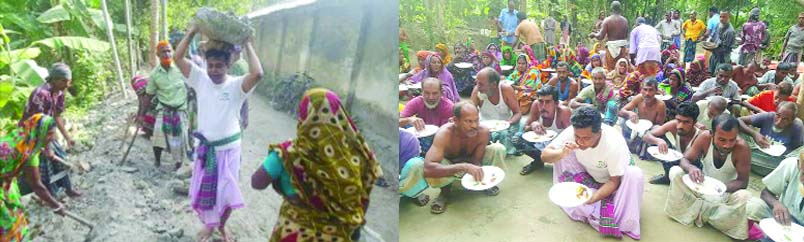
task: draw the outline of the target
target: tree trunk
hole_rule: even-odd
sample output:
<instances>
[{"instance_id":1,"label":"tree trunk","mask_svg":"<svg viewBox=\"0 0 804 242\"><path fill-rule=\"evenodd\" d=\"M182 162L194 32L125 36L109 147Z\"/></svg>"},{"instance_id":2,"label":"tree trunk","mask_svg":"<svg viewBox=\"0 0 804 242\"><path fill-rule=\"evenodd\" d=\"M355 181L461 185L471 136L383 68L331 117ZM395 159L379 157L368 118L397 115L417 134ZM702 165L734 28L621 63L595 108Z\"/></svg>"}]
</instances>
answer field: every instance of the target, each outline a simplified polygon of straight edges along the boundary
<instances>
[{"instance_id":1,"label":"tree trunk","mask_svg":"<svg viewBox=\"0 0 804 242\"><path fill-rule=\"evenodd\" d=\"M161 7L160 11L162 15L161 18L161 29L162 39L165 40L169 40L168 21L167 14L168 4L168 0L161 0Z\"/></svg>"},{"instance_id":2,"label":"tree trunk","mask_svg":"<svg viewBox=\"0 0 804 242\"><path fill-rule=\"evenodd\" d=\"M106 24L107 33L109 41L110 42L116 67L116 73L120 86L122 93L123 91L124 98L128 98L128 92L126 92L122 71L122 69L113 33L113 28L112 21L107 8L106 0L101 0L102 9L104 16L104 20Z\"/></svg>"},{"instance_id":3,"label":"tree trunk","mask_svg":"<svg viewBox=\"0 0 804 242\"><path fill-rule=\"evenodd\" d=\"M132 77L135 75L137 68L135 59L136 57L136 49L133 45L132 40L132 32L131 34L132 29L131 8L131 0L125 0L125 13L126 17L127 35L127 43L129 59L130 76Z\"/></svg>"},{"instance_id":4,"label":"tree trunk","mask_svg":"<svg viewBox=\"0 0 804 242\"><path fill-rule=\"evenodd\" d=\"M150 68L154 68L157 64L157 59L155 54L156 52L156 46L158 42L159 34L159 0L150 0L152 18L151 19L150 32L151 30L150 36L149 51L147 55L148 57Z\"/></svg>"}]
</instances>

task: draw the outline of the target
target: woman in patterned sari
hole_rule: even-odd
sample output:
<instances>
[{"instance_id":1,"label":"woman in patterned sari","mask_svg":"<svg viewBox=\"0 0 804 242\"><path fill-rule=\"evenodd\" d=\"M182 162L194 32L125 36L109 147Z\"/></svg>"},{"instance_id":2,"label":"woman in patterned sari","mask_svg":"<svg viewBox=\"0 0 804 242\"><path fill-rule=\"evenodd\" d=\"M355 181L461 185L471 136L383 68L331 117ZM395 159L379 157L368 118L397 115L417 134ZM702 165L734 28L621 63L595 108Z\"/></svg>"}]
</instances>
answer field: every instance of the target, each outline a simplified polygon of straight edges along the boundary
<instances>
[{"instance_id":1,"label":"woman in patterned sari","mask_svg":"<svg viewBox=\"0 0 804 242\"><path fill-rule=\"evenodd\" d=\"M28 231L24 209L20 200L21 195L18 185L18 177L21 176L34 193L50 207L55 208L54 212L61 215L65 214L65 207L55 199L51 195L41 181L39 170L39 155L42 150L46 150L46 145L54 138L56 124L52 117L39 113L22 122L21 126L11 132L4 137L0 137L0 179L2 179L2 188L0 194L2 198L0 210L0 241L28 241L27 235Z\"/></svg>"},{"instance_id":2,"label":"woman in patterned sari","mask_svg":"<svg viewBox=\"0 0 804 242\"><path fill-rule=\"evenodd\" d=\"M496 58L492 52L488 51L484 51L481 55L481 62L477 65L475 65L475 73L479 72L481 70L486 67L490 67L497 71L498 73L502 73L500 66Z\"/></svg>"},{"instance_id":3,"label":"woman in patterned sari","mask_svg":"<svg viewBox=\"0 0 804 242\"><path fill-rule=\"evenodd\" d=\"M472 76L474 76L476 72L474 68L457 68L456 63L464 62L473 64L474 67L478 66L480 62L478 57L472 53L469 52L468 48L464 44L459 42L454 46L455 54L453 62L447 65L447 70L452 74L457 90L459 94L470 95L473 88L475 80Z\"/></svg>"},{"instance_id":4,"label":"woman in patterned sari","mask_svg":"<svg viewBox=\"0 0 804 242\"><path fill-rule=\"evenodd\" d=\"M541 80L547 80L541 78L540 71L534 66L530 65L531 62L528 56L524 54L519 54L517 57L517 63L514 72L506 79L513 82L512 87L516 90L517 98L522 114L528 114L532 101L536 94L536 90L540 89L543 84Z\"/></svg>"},{"instance_id":5,"label":"woman in patterned sari","mask_svg":"<svg viewBox=\"0 0 804 242\"><path fill-rule=\"evenodd\" d=\"M617 90L621 89L625 85L625 80L628 76L633 70L627 58L621 58L616 61L615 69L610 71L607 75L607 79L611 81L614 89Z\"/></svg>"},{"instance_id":6,"label":"woman in patterned sari","mask_svg":"<svg viewBox=\"0 0 804 242\"><path fill-rule=\"evenodd\" d=\"M496 44L492 43L491 43L487 45L486 50L487 51L491 52L495 57L497 60L501 60L502 58L502 53L500 49Z\"/></svg>"},{"instance_id":7,"label":"woman in patterned sari","mask_svg":"<svg viewBox=\"0 0 804 242\"><path fill-rule=\"evenodd\" d=\"M435 46L436 51L442 58L444 63L442 64L446 65L452 62L452 56L451 56L449 51L447 45L443 44L444 43L440 43Z\"/></svg>"},{"instance_id":8,"label":"woman in patterned sari","mask_svg":"<svg viewBox=\"0 0 804 242\"><path fill-rule=\"evenodd\" d=\"M603 67L603 63L601 55L597 54L593 54L590 58L589 56L590 61L589 61L581 75L583 78L587 79L591 79L591 74L593 69L597 67Z\"/></svg>"},{"instance_id":9,"label":"woman in patterned sari","mask_svg":"<svg viewBox=\"0 0 804 242\"><path fill-rule=\"evenodd\" d=\"M697 58L692 62L690 63L690 67L686 71L686 78L690 86L696 87L700 85L702 82L711 77L709 72L705 65L703 59Z\"/></svg>"},{"instance_id":10,"label":"woman in patterned sari","mask_svg":"<svg viewBox=\"0 0 804 242\"><path fill-rule=\"evenodd\" d=\"M256 189L264 189L270 185L284 198L270 241L358 241L360 236L359 229L366 223L365 216L369 203L369 198L373 185L377 178L382 176L382 171L377 160L335 93L326 89L316 88L306 92L299 106L297 132L298 138L277 144L272 144L267 158L252 176L252 187Z\"/></svg>"},{"instance_id":11,"label":"woman in patterned sari","mask_svg":"<svg viewBox=\"0 0 804 242\"><path fill-rule=\"evenodd\" d=\"M666 122L675 118L677 108L681 103L688 102L691 100L693 92L689 86L685 81L684 74L678 69L674 69L669 72L668 76L663 82L659 84L658 88L664 92L664 93L672 96L672 98L664 101L666 106Z\"/></svg>"}]
</instances>

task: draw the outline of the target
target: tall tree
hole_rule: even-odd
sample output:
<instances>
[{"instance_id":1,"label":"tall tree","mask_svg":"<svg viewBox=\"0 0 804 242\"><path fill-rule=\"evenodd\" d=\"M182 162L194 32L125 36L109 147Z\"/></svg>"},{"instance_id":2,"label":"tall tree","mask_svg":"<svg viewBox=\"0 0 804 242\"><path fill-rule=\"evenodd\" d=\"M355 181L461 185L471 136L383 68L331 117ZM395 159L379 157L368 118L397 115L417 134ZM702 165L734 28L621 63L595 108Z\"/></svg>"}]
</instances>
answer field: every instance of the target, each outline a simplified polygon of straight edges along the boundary
<instances>
[{"instance_id":1,"label":"tall tree","mask_svg":"<svg viewBox=\"0 0 804 242\"><path fill-rule=\"evenodd\" d=\"M160 14L159 9L160 9L159 5L159 0L151 0L150 3L152 18L151 17L150 36L149 51L147 55L148 57L150 68L154 68L157 64L157 59L155 54L159 36L159 24Z\"/></svg>"}]
</instances>

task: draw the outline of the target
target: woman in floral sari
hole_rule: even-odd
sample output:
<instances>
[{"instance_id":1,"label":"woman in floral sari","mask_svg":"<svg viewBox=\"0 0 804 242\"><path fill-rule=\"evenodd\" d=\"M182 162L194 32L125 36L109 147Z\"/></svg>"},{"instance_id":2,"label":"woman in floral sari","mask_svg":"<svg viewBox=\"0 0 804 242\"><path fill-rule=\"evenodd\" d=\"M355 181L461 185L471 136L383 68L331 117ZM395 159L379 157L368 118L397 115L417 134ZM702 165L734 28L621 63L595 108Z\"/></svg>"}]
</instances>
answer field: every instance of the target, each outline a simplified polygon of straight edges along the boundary
<instances>
[{"instance_id":1,"label":"woman in floral sari","mask_svg":"<svg viewBox=\"0 0 804 242\"><path fill-rule=\"evenodd\" d=\"M677 108L681 103L688 102L691 100L693 92L689 86L685 81L684 74L678 69L674 69L670 71L668 76L664 82L660 83L658 88L666 94L672 95L672 98L664 101L666 106L666 122L675 118Z\"/></svg>"},{"instance_id":2,"label":"woman in floral sari","mask_svg":"<svg viewBox=\"0 0 804 242\"><path fill-rule=\"evenodd\" d=\"M424 79L428 77L436 78L442 81L442 92L444 96L455 103L461 100L456 85L452 75L445 66L447 65L437 53L432 55L428 56L425 62L426 69L411 77L410 79L412 83L420 83Z\"/></svg>"},{"instance_id":3,"label":"woman in floral sari","mask_svg":"<svg viewBox=\"0 0 804 242\"><path fill-rule=\"evenodd\" d=\"M705 65L703 59L697 58L692 62L690 63L690 67L686 71L686 77L689 85L695 87L699 86L702 82L711 77L709 72Z\"/></svg>"},{"instance_id":4,"label":"woman in floral sari","mask_svg":"<svg viewBox=\"0 0 804 242\"><path fill-rule=\"evenodd\" d=\"M20 200L21 195L18 185L18 176L22 177L33 192L58 214L64 215L66 211L64 205L53 198L41 181L39 170L39 154L53 138L55 134L55 122L52 117L39 113L22 122L21 126L11 132L4 137L0 137L0 177L2 181L0 216L0 241L28 241L27 235L28 231L24 209ZM50 151L46 151L48 155L52 155Z\"/></svg>"},{"instance_id":5,"label":"woman in floral sari","mask_svg":"<svg viewBox=\"0 0 804 242\"><path fill-rule=\"evenodd\" d=\"M528 56L524 54L517 55L517 64L513 73L506 78L510 81L514 81L512 86L516 91L517 97L521 111L524 115L528 113L537 90L543 85L540 71L534 66L530 65L530 61Z\"/></svg>"},{"instance_id":6,"label":"woman in floral sari","mask_svg":"<svg viewBox=\"0 0 804 242\"><path fill-rule=\"evenodd\" d=\"M267 158L252 176L252 187L256 189L264 189L270 185L284 198L270 241L358 241L360 236L360 227L366 223L365 217L369 202L369 196L376 179L382 176L382 171L375 157L336 94L326 89L316 88L306 92L299 106L297 130L297 138L278 144L272 144Z\"/></svg>"},{"instance_id":7,"label":"woman in floral sari","mask_svg":"<svg viewBox=\"0 0 804 242\"><path fill-rule=\"evenodd\" d=\"M615 69L610 71L607 75L607 79L611 81L614 89L617 90L621 89L625 83L625 78L632 72L632 68L627 58L621 58L616 62Z\"/></svg>"}]
</instances>

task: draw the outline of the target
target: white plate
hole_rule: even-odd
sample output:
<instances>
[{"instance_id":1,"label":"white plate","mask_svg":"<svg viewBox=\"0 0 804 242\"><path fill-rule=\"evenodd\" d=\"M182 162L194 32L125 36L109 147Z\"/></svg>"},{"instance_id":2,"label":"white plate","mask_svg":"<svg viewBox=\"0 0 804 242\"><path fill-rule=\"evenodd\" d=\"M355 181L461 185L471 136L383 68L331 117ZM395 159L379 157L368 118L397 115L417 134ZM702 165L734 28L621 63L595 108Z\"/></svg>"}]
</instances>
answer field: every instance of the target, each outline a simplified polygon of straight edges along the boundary
<instances>
[{"instance_id":1,"label":"white plate","mask_svg":"<svg viewBox=\"0 0 804 242\"><path fill-rule=\"evenodd\" d=\"M759 150L769 155L774 156L780 156L786 151L786 147L784 145L778 144L774 144L776 145L771 145L766 149L764 149L760 148Z\"/></svg>"},{"instance_id":2,"label":"white plate","mask_svg":"<svg viewBox=\"0 0 804 242\"><path fill-rule=\"evenodd\" d=\"M513 68L513 66L507 65L502 65L500 66L501 70L505 71L512 70Z\"/></svg>"},{"instance_id":3,"label":"white plate","mask_svg":"<svg viewBox=\"0 0 804 242\"><path fill-rule=\"evenodd\" d=\"M655 95L655 98L659 100L664 101L672 99L674 97L671 95Z\"/></svg>"},{"instance_id":4,"label":"white plate","mask_svg":"<svg viewBox=\"0 0 804 242\"><path fill-rule=\"evenodd\" d=\"M744 100L747 100L751 98L751 96L747 95L741 95L740 98Z\"/></svg>"},{"instance_id":5,"label":"white plate","mask_svg":"<svg viewBox=\"0 0 804 242\"><path fill-rule=\"evenodd\" d=\"M549 197L552 202L562 207L568 207L568 208L580 206L590 199L592 195L592 191L586 186L582 184L574 182L561 182L563 183L554 184L549 191ZM578 191L579 188L585 189L586 193L579 196Z\"/></svg>"},{"instance_id":6,"label":"white plate","mask_svg":"<svg viewBox=\"0 0 804 242\"><path fill-rule=\"evenodd\" d=\"M403 78L408 74L406 73L403 73L399 74L399 79Z\"/></svg>"},{"instance_id":7,"label":"white plate","mask_svg":"<svg viewBox=\"0 0 804 242\"><path fill-rule=\"evenodd\" d=\"M464 62L458 62L460 63L456 63L455 66L462 69L465 69L473 67L473 64L472 63Z\"/></svg>"},{"instance_id":8,"label":"white plate","mask_svg":"<svg viewBox=\"0 0 804 242\"><path fill-rule=\"evenodd\" d=\"M651 128L653 124L648 120L644 119L640 119L636 124L634 123L629 120L625 120L626 124L627 128L628 127L633 131L640 133L647 130Z\"/></svg>"},{"instance_id":9,"label":"white plate","mask_svg":"<svg viewBox=\"0 0 804 242\"><path fill-rule=\"evenodd\" d=\"M434 125L425 125L424 129L421 131L417 131L415 127L411 127L404 129L407 131L415 135L417 138L428 137L433 135L436 134L439 129L439 127Z\"/></svg>"},{"instance_id":10,"label":"white plate","mask_svg":"<svg viewBox=\"0 0 804 242\"><path fill-rule=\"evenodd\" d=\"M696 92L701 88L697 87L691 87L691 90L694 92Z\"/></svg>"},{"instance_id":11,"label":"white plate","mask_svg":"<svg viewBox=\"0 0 804 242\"><path fill-rule=\"evenodd\" d=\"M490 132L496 132L504 130L509 128L511 124L507 122L509 121L499 120L483 120L485 121L480 121L480 124L490 129Z\"/></svg>"},{"instance_id":12,"label":"white plate","mask_svg":"<svg viewBox=\"0 0 804 242\"><path fill-rule=\"evenodd\" d=\"M550 141L555 138L557 135L556 131L550 130L546 130L544 135L539 135L534 132L535 131L530 131L523 134L522 133L522 138L527 141L529 142L538 143Z\"/></svg>"},{"instance_id":13,"label":"white plate","mask_svg":"<svg viewBox=\"0 0 804 242\"><path fill-rule=\"evenodd\" d=\"M404 84L399 84L399 91L408 91L409 89L408 85Z\"/></svg>"},{"instance_id":14,"label":"white plate","mask_svg":"<svg viewBox=\"0 0 804 242\"><path fill-rule=\"evenodd\" d=\"M689 174L685 174L682 178L683 182L691 189L704 195L708 195L717 196L724 194L726 191L726 185L722 182L716 179L711 177L705 176L702 184L698 184L691 180Z\"/></svg>"},{"instance_id":15,"label":"white plate","mask_svg":"<svg viewBox=\"0 0 804 242\"><path fill-rule=\"evenodd\" d=\"M475 179L472 175L467 173L462 177L461 182L462 186L468 190L479 191L486 190L493 187L497 185L504 179L505 175L504 171L501 168L493 166L483 166L481 168L483 172L483 180L480 182L475 181Z\"/></svg>"},{"instance_id":16,"label":"white plate","mask_svg":"<svg viewBox=\"0 0 804 242\"><path fill-rule=\"evenodd\" d=\"M419 83L411 84L408 85L408 88L411 89L420 89L422 88L422 84L420 81Z\"/></svg>"},{"instance_id":17,"label":"white plate","mask_svg":"<svg viewBox=\"0 0 804 242\"><path fill-rule=\"evenodd\" d=\"M680 160L683 156L683 154L677 150L671 149L668 148L668 153L666 154L661 154L659 151L658 146L652 146L647 148L648 153L652 156L658 159L666 161L676 161Z\"/></svg>"},{"instance_id":18,"label":"white plate","mask_svg":"<svg viewBox=\"0 0 804 242\"><path fill-rule=\"evenodd\" d=\"M556 70L552 68L543 68L545 69L541 69L541 71L546 72L555 72Z\"/></svg>"},{"instance_id":19,"label":"white plate","mask_svg":"<svg viewBox=\"0 0 804 242\"><path fill-rule=\"evenodd\" d=\"M582 80L581 78L581 82L585 84L592 85L593 85L593 81L590 79L583 78Z\"/></svg>"},{"instance_id":20,"label":"white plate","mask_svg":"<svg viewBox=\"0 0 804 242\"><path fill-rule=\"evenodd\" d=\"M773 240L779 242L800 242L804 241L804 227L794 223L791 223L791 226L787 227L780 224L773 218L760 219L759 226L765 234Z\"/></svg>"}]
</instances>

